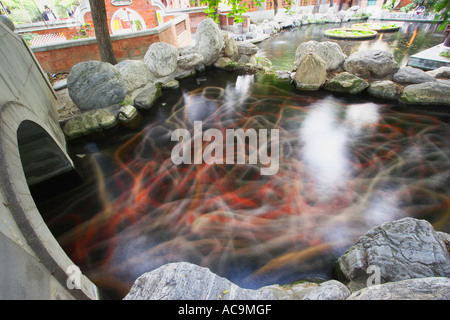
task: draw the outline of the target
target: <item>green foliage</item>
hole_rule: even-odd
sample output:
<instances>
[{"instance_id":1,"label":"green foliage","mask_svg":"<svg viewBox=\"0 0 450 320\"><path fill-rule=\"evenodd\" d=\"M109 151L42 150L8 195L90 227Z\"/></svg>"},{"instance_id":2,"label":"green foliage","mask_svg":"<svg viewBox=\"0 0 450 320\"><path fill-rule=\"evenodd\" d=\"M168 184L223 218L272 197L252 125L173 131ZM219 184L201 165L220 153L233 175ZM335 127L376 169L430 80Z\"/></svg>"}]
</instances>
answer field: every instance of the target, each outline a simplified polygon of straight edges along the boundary
<instances>
[{"instance_id":1,"label":"green foliage","mask_svg":"<svg viewBox=\"0 0 450 320\"><path fill-rule=\"evenodd\" d=\"M370 36L375 34L375 32L371 30L367 30L349 29L331 29L333 30L328 30L324 33L331 36L336 36L344 38L354 38Z\"/></svg>"},{"instance_id":2,"label":"green foliage","mask_svg":"<svg viewBox=\"0 0 450 320\"><path fill-rule=\"evenodd\" d=\"M92 28L90 23L87 23L81 26L79 31L77 31L77 34L83 37L87 37L89 36L88 33Z\"/></svg>"},{"instance_id":3,"label":"green foliage","mask_svg":"<svg viewBox=\"0 0 450 320\"><path fill-rule=\"evenodd\" d=\"M272 64L271 60L265 57L255 57L256 61L257 61L257 65L263 66L263 67L267 68L271 68L272 66Z\"/></svg>"},{"instance_id":4,"label":"green foliage","mask_svg":"<svg viewBox=\"0 0 450 320\"><path fill-rule=\"evenodd\" d=\"M392 24L374 23L367 23L363 24L356 24L351 27L354 27L362 29L368 29L373 30L390 29L399 28L399 27L396 23Z\"/></svg>"},{"instance_id":5,"label":"green foliage","mask_svg":"<svg viewBox=\"0 0 450 320\"><path fill-rule=\"evenodd\" d=\"M383 29L396 28L399 27L395 24L382 24L381 27Z\"/></svg>"},{"instance_id":6,"label":"green foliage","mask_svg":"<svg viewBox=\"0 0 450 320\"><path fill-rule=\"evenodd\" d=\"M34 22L43 20L42 14L44 10L44 5L41 5L39 1L33 0L2 0L3 5L11 10L12 17L10 17L16 24ZM78 4L78 0L49 0L47 2L49 7L53 9L54 13L60 18L68 18L67 9L71 8ZM15 11L17 10L23 10L21 11Z\"/></svg>"},{"instance_id":7,"label":"green foliage","mask_svg":"<svg viewBox=\"0 0 450 320\"><path fill-rule=\"evenodd\" d=\"M411 3L414 4L414 8L421 6L424 8L424 13L429 13L434 11L433 7L437 1L435 0L411 0Z\"/></svg>"},{"instance_id":8,"label":"green foliage","mask_svg":"<svg viewBox=\"0 0 450 320\"><path fill-rule=\"evenodd\" d=\"M11 15L10 13L9 18L16 24L32 23L32 19L30 15L27 10L15 8L11 10Z\"/></svg>"},{"instance_id":9,"label":"green foliage","mask_svg":"<svg viewBox=\"0 0 450 320\"><path fill-rule=\"evenodd\" d=\"M41 13L39 9L32 0L21 0L21 2L14 0L2 0L3 5L11 10L10 18L17 24L24 23L29 23L33 21L39 20L41 17Z\"/></svg>"},{"instance_id":10,"label":"green foliage","mask_svg":"<svg viewBox=\"0 0 450 320\"><path fill-rule=\"evenodd\" d=\"M400 9L401 12L406 12L406 13L414 9L415 7L414 3L410 3L401 8Z\"/></svg>"},{"instance_id":11,"label":"green foliage","mask_svg":"<svg viewBox=\"0 0 450 320\"><path fill-rule=\"evenodd\" d=\"M31 45L31 43L32 39L38 36L39 36L39 34L33 33L26 33L22 34L23 39L27 42L30 47Z\"/></svg>"},{"instance_id":12,"label":"green foliage","mask_svg":"<svg viewBox=\"0 0 450 320\"><path fill-rule=\"evenodd\" d=\"M229 17L234 17L234 21L237 23L242 23L245 19L241 16L248 11L249 7L245 2L241 4L240 0L224 0L222 1L231 7L230 12L226 15ZM207 13L207 17L214 19L216 23L219 23L219 19L218 8L222 0L204 0L200 0L200 4L206 6L205 13ZM254 0L256 6L261 6L263 1L264 0Z\"/></svg>"},{"instance_id":13,"label":"green foliage","mask_svg":"<svg viewBox=\"0 0 450 320\"><path fill-rule=\"evenodd\" d=\"M76 31L77 35L70 38L70 40L75 40L79 39L86 38L90 37L89 32L89 31L93 29L89 23L86 23L80 27L80 30Z\"/></svg>"},{"instance_id":14,"label":"green foliage","mask_svg":"<svg viewBox=\"0 0 450 320\"><path fill-rule=\"evenodd\" d=\"M445 51L441 52L440 52L439 56L440 54L440 56L450 60L450 53Z\"/></svg>"},{"instance_id":15,"label":"green foliage","mask_svg":"<svg viewBox=\"0 0 450 320\"><path fill-rule=\"evenodd\" d=\"M436 13L444 9L445 8L447 8L447 12L450 5L450 4L449 0L411 0L411 2L407 5L399 9L403 12L408 12L419 7L423 7L423 13L429 13L436 12ZM395 1L393 0L388 0L388 4L389 2L390 1Z\"/></svg>"},{"instance_id":16,"label":"green foliage","mask_svg":"<svg viewBox=\"0 0 450 320\"><path fill-rule=\"evenodd\" d=\"M388 9L387 10L391 11L397 6L400 1L401 0L387 0L385 4L381 7L384 9Z\"/></svg>"},{"instance_id":17,"label":"green foliage","mask_svg":"<svg viewBox=\"0 0 450 320\"><path fill-rule=\"evenodd\" d=\"M54 12L58 18L62 19L63 18L68 18L69 16L67 12L67 8L64 7L60 5L55 5L54 8Z\"/></svg>"},{"instance_id":18,"label":"green foliage","mask_svg":"<svg viewBox=\"0 0 450 320\"><path fill-rule=\"evenodd\" d=\"M136 30L139 31L143 29L143 28L142 24L140 20L135 20L134 23L136 27Z\"/></svg>"},{"instance_id":19,"label":"green foliage","mask_svg":"<svg viewBox=\"0 0 450 320\"><path fill-rule=\"evenodd\" d=\"M292 11L293 0L287 0L285 1L286 5L285 4L286 13L287 13L291 15L294 14L294 11Z\"/></svg>"},{"instance_id":20,"label":"green foliage","mask_svg":"<svg viewBox=\"0 0 450 320\"><path fill-rule=\"evenodd\" d=\"M133 101L131 97L127 96L123 101L119 103L120 106L133 105Z\"/></svg>"},{"instance_id":21,"label":"green foliage","mask_svg":"<svg viewBox=\"0 0 450 320\"><path fill-rule=\"evenodd\" d=\"M241 0L200 0L199 3L204 6L208 6L207 7L204 12L207 13L207 17L214 19L219 24L218 6L219 8L220 3L224 3L230 6L230 12L226 15L229 17L234 17L234 21L237 23L241 23L244 22L244 18L241 16L249 10L249 8L246 2L241 3ZM285 7L287 14L293 14L292 8L293 4L293 0L285 0ZM256 6L260 7L265 0L253 0ZM192 3L196 3L196 0L191 0Z\"/></svg>"},{"instance_id":22,"label":"green foliage","mask_svg":"<svg viewBox=\"0 0 450 320\"><path fill-rule=\"evenodd\" d=\"M445 22L441 25L440 30L443 30L448 23L449 23L449 19L450 1L448 0L436 0L433 9L437 13L436 19L440 19L441 20Z\"/></svg>"}]
</instances>

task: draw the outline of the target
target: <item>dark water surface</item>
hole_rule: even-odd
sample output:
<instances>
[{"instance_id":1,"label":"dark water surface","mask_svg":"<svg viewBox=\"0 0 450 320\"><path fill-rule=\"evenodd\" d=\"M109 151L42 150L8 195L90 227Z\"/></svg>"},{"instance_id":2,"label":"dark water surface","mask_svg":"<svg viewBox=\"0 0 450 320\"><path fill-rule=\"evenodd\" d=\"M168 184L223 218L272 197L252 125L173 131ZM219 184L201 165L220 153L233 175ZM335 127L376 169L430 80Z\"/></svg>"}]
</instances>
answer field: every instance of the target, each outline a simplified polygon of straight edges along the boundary
<instances>
[{"instance_id":1,"label":"dark water surface","mask_svg":"<svg viewBox=\"0 0 450 320\"><path fill-rule=\"evenodd\" d=\"M385 21L373 21L377 23L401 25L401 29L396 32L380 33L373 39L357 41L353 40L341 40L331 39L324 36L324 31L329 29L351 27L352 24L361 23L361 21L356 21L338 24L314 24L302 26L298 28L285 31L269 39L264 41L258 45L260 49L257 55L269 58L273 63L273 68L288 70L292 70L295 57L295 52L299 44L310 40L321 41L332 41L338 43L341 47L344 53L348 55L361 50L377 49L387 51L392 53L399 66L403 67L407 64L409 57L424 50L443 43L445 39L445 32L438 30L438 24L415 22Z\"/></svg>"},{"instance_id":2,"label":"dark water surface","mask_svg":"<svg viewBox=\"0 0 450 320\"><path fill-rule=\"evenodd\" d=\"M284 284L307 277L332 278L334 261L360 236L370 228L383 222L409 216L429 220L437 230L450 232L450 129L447 114L440 107L409 111L394 104L375 103L363 97L341 98L322 91L309 94L296 91L290 83L261 75L237 75L223 71L211 70L194 78L181 81L180 89L166 92L146 115L141 130L135 132L119 129L112 137L70 142L70 152L84 182L66 193L38 202L39 209L58 241L71 258L92 281L97 284L106 298L122 298L138 276L169 262L188 261L207 267L243 287L255 288L274 283ZM171 141L171 133L177 129L186 128L194 139L194 121L202 121L203 129L218 129L225 137L226 129L279 130L279 157L278 172L273 175L261 175L262 163L250 164L247 157L244 164L174 164L170 155L177 142ZM248 156L255 147L249 142L245 151ZM210 142L205 140L202 145L204 151Z\"/></svg>"}]
</instances>

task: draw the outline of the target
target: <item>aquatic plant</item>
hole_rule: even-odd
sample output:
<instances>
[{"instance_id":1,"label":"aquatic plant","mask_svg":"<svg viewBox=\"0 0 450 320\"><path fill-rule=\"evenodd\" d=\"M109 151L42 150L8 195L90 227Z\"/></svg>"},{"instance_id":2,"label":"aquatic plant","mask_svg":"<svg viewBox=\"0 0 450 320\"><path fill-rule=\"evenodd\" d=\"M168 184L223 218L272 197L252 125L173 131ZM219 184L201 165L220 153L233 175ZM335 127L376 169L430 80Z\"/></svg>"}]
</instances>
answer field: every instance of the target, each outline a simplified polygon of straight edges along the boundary
<instances>
[{"instance_id":1,"label":"aquatic plant","mask_svg":"<svg viewBox=\"0 0 450 320\"><path fill-rule=\"evenodd\" d=\"M377 23L357 23L359 24L354 24L353 23L352 28L365 29L373 30L378 32L382 32L397 31L400 29L400 26L394 23L395 24Z\"/></svg>"},{"instance_id":2,"label":"aquatic plant","mask_svg":"<svg viewBox=\"0 0 450 320\"><path fill-rule=\"evenodd\" d=\"M325 31L324 35L331 38L346 39L365 39L374 37L378 34L377 31L371 30L360 29L346 28L341 28L339 29L332 29Z\"/></svg>"}]
</instances>

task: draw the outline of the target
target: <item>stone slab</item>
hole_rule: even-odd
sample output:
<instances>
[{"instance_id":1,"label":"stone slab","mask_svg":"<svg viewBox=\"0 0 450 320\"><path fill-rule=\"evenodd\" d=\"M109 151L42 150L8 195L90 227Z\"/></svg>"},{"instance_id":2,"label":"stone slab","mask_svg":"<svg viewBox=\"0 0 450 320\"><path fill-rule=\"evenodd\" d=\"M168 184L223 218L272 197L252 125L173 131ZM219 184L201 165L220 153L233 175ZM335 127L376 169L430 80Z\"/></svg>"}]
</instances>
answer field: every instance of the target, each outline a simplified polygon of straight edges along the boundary
<instances>
[{"instance_id":1,"label":"stone slab","mask_svg":"<svg viewBox=\"0 0 450 320\"><path fill-rule=\"evenodd\" d=\"M411 56L408 61L407 65L410 66L426 70L433 70L445 66L450 66L450 60L444 57L440 56L440 52L446 51L450 53L450 48L446 48L441 44L440 44Z\"/></svg>"}]
</instances>

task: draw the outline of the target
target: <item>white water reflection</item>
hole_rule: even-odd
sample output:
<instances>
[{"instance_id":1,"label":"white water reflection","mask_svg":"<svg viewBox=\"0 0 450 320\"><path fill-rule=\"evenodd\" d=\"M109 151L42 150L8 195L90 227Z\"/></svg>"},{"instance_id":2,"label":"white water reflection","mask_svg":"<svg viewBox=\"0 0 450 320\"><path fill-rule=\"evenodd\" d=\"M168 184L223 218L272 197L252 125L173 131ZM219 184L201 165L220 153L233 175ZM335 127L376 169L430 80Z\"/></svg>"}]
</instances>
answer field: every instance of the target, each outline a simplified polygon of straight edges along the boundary
<instances>
[{"instance_id":1,"label":"white water reflection","mask_svg":"<svg viewBox=\"0 0 450 320\"><path fill-rule=\"evenodd\" d=\"M302 124L300 130L300 134L304 147L301 155L311 174L312 179L317 183L316 190L325 200L336 195L352 178L352 168L349 161L350 153L348 149L349 144L355 143L359 133L377 122L379 118L379 106L373 103L356 104L345 107L335 99L328 98L314 105Z\"/></svg>"},{"instance_id":2,"label":"white water reflection","mask_svg":"<svg viewBox=\"0 0 450 320\"><path fill-rule=\"evenodd\" d=\"M356 104L347 106L345 115L345 119L349 127L349 130L356 134L360 133L364 128L369 128L373 125L377 123L380 117L379 110L380 106L373 103L364 103L362 104Z\"/></svg>"},{"instance_id":3,"label":"white water reflection","mask_svg":"<svg viewBox=\"0 0 450 320\"><path fill-rule=\"evenodd\" d=\"M304 162L310 169L311 175L317 182L318 194L333 196L337 189L344 186L350 175L350 168L347 161L347 150L346 146L348 139L348 133L344 126L338 122L338 114L340 105L335 101L328 99L314 106L312 110L305 119L300 130L301 138L304 144L303 153Z\"/></svg>"},{"instance_id":4,"label":"white water reflection","mask_svg":"<svg viewBox=\"0 0 450 320\"><path fill-rule=\"evenodd\" d=\"M235 85L228 85L226 89L225 96L225 101L227 108L231 111L244 104L244 103L249 96L250 89L254 82L254 75L242 75L237 77Z\"/></svg>"},{"instance_id":5,"label":"white water reflection","mask_svg":"<svg viewBox=\"0 0 450 320\"><path fill-rule=\"evenodd\" d=\"M203 87L203 95L192 95L186 91L183 92L183 105L188 106L186 110L188 117L191 121L204 121L216 112L219 107L217 101L223 99L224 103L220 107L229 112L232 112L243 105L249 96L251 88L254 82L254 75L242 75L237 77L235 84L228 84L224 91L222 88L214 87Z\"/></svg>"}]
</instances>

